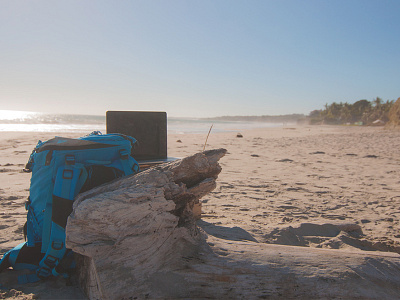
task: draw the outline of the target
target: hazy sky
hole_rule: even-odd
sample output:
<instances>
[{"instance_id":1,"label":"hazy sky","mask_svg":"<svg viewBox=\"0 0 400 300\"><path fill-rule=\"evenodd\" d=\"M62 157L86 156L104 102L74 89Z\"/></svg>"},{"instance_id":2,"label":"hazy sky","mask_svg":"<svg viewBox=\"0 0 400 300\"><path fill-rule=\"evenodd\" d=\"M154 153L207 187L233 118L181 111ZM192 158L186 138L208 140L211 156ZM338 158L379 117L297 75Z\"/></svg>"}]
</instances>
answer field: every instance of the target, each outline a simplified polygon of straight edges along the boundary
<instances>
[{"instance_id":1,"label":"hazy sky","mask_svg":"<svg viewBox=\"0 0 400 300\"><path fill-rule=\"evenodd\" d=\"M103 114L108 110L150 110L167 111L169 116L192 117L231 115L273 115L295 113L308 113L334 101L353 102L362 99L372 100L378 96L386 100L397 99L400 95L400 1L375 0L320 0L316 1L284 0L230 0L198 1L182 0L58 1L54 0L36 1L0 0L0 109L24 110L63 113Z\"/></svg>"}]
</instances>

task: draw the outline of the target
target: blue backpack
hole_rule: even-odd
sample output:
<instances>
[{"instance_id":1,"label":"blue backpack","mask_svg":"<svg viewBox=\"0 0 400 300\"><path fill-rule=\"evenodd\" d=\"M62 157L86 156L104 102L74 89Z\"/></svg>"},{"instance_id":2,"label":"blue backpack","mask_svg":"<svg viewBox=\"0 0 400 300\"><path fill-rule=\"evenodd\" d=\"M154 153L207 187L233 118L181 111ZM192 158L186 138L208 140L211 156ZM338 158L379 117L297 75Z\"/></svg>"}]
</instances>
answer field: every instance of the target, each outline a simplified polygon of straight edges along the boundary
<instances>
[{"instance_id":1,"label":"blue backpack","mask_svg":"<svg viewBox=\"0 0 400 300\"><path fill-rule=\"evenodd\" d=\"M68 278L68 272L74 264L72 251L65 248L65 229L68 217L72 211L73 202L78 193L86 191L94 187L118 178L139 172L139 165L131 155L136 140L131 137L119 134L110 134L102 135L98 131L78 139L56 137L45 142L39 141L32 153L24 171L32 172L29 197L26 203L27 215L27 221L24 227L25 242L6 253L0 262L0 271L9 267L17 270L22 269L35 270L32 274L23 275L19 277L19 283L34 282L47 277L62 275Z\"/></svg>"}]
</instances>

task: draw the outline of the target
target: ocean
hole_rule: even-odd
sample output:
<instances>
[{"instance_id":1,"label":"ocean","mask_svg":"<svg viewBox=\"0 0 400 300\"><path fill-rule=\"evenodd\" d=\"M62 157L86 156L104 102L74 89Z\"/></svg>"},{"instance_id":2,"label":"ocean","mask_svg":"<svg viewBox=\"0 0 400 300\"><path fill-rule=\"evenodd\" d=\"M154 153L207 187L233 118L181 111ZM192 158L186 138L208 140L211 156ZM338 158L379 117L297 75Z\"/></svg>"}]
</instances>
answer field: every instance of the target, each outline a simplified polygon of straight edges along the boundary
<instances>
[{"instance_id":1,"label":"ocean","mask_svg":"<svg viewBox=\"0 0 400 300\"><path fill-rule=\"evenodd\" d=\"M97 115L61 114L52 114L36 112L5 110L0 110L0 131L48 132L76 132L89 133L93 131L99 131L106 134L106 117ZM221 132L238 131L246 129L269 127L281 127L282 123L246 122L236 122L216 120L189 118L182 118L168 117L167 124L168 133L182 134L189 133L207 133L213 124L212 132Z\"/></svg>"}]
</instances>

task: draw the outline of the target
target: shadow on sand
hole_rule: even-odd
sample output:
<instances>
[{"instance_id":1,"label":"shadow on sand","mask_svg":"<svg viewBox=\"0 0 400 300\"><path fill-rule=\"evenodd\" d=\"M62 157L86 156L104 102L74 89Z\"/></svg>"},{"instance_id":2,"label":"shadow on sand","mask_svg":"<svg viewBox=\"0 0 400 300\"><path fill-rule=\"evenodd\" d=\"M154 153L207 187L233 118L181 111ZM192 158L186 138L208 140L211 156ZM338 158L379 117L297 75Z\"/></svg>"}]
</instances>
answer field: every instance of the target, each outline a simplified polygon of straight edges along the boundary
<instances>
[{"instance_id":1,"label":"shadow on sand","mask_svg":"<svg viewBox=\"0 0 400 300\"><path fill-rule=\"evenodd\" d=\"M197 223L198 226L203 229L206 233L222 239L236 241L242 241L246 240L247 241L258 242L250 233L243 229L239 227L228 227L220 226L206 222L202 220L198 220Z\"/></svg>"}]
</instances>

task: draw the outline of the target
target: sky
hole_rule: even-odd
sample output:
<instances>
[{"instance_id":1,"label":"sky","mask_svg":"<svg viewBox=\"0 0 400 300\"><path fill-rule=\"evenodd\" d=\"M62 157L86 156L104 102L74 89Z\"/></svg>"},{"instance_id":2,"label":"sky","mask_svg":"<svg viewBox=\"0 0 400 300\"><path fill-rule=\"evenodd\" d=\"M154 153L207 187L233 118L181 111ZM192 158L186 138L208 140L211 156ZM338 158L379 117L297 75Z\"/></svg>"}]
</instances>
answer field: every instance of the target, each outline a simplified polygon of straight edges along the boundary
<instances>
[{"instance_id":1,"label":"sky","mask_svg":"<svg viewBox=\"0 0 400 300\"><path fill-rule=\"evenodd\" d=\"M326 103L339 102L353 103L361 98L371 101L377 97L387 100L396 100L400 95L400 1L396 0L245 0L173 0L120 0L116 1L70 0L0 0L0 110L18 110L56 113L104 115L107 110L130 110L165 111L171 117L207 117L231 115L276 115L298 113L308 114L315 109L322 109Z\"/></svg>"}]
</instances>

